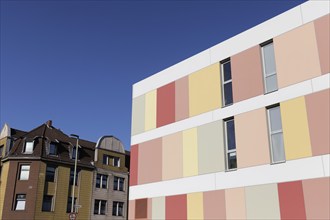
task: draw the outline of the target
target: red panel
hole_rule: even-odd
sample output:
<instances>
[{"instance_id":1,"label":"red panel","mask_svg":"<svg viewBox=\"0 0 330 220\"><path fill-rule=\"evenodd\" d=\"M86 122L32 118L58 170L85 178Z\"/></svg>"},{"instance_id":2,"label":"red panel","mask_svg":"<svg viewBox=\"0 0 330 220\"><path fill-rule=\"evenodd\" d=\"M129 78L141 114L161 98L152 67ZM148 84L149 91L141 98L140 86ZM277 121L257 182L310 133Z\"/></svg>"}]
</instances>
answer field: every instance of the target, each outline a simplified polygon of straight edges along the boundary
<instances>
[{"instance_id":1,"label":"red panel","mask_svg":"<svg viewBox=\"0 0 330 220\"><path fill-rule=\"evenodd\" d=\"M159 127L175 122L175 82L171 83L157 89L157 127Z\"/></svg>"},{"instance_id":2,"label":"red panel","mask_svg":"<svg viewBox=\"0 0 330 220\"><path fill-rule=\"evenodd\" d=\"M138 150L138 145L133 145L132 147L131 145L130 162L130 186L137 185L138 183Z\"/></svg>"},{"instance_id":3,"label":"red panel","mask_svg":"<svg viewBox=\"0 0 330 220\"><path fill-rule=\"evenodd\" d=\"M187 219L187 199L186 195L178 195L174 196L167 196L166 199L166 220L172 219L175 220L183 219Z\"/></svg>"},{"instance_id":4,"label":"red panel","mask_svg":"<svg viewBox=\"0 0 330 220\"><path fill-rule=\"evenodd\" d=\"M283 183L279 183L278 186L278 190L280 206L281 219L297 219L301 220L306 219L306 214L304 200L302 184L302 181L294 181L296 182Z\"/></svg>"}]
</instances>

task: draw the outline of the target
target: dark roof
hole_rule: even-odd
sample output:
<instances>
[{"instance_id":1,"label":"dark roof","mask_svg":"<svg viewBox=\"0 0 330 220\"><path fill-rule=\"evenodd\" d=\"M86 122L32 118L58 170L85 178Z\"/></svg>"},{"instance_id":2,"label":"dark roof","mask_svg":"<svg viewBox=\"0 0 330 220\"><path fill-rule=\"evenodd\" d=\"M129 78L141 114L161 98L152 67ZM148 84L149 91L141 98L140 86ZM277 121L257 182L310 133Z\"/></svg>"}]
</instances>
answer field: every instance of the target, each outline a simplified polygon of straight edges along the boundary
<instances>
[{"instance_id":1,"label":"dark roof","mask_svg":"<svg viewBox=\"0 0 330 220\"><path fill-rule=\"evenodd\" d=\"M19 138L25 135L27 132L25 131L20 130L11 128L11 136L15 138Z\"/></svg>"}]
</instances>

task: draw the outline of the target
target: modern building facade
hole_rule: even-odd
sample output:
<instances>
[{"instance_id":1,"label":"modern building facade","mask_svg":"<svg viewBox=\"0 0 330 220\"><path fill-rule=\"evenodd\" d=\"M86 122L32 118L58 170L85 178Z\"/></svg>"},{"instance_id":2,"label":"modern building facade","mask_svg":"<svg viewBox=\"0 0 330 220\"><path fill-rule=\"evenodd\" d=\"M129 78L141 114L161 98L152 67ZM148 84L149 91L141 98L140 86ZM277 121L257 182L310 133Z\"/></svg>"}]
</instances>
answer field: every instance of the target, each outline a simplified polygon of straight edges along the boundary
<instances>
[{"instance_id":1,"label":"modern building facade","mask_svg":"<svg viewBox=\"0 0 330 220\"><path fill-rule=\"evenodd\" d=\"M79 139L79 149L77 153L77 169L76 180L74 184L74 168L76 139L72 138L53 126L51 121L48 122L28 132L10 128L7 124L3 127L0 137L1 166L0 199L0 219L68 219L71 208L73 184L75 206L74 210L77 214L77 219L126 219L127 213L127 191L128 173L127 160L130 160L120 141L114 137L103 137L97 143ZM105 166L96 158L103 151L107 152L108 157L117 158L118 164L111 163ZM123 184L118 190L114 190L114 181L112 176L121 176ZM113 208L115 202L120 203L121 207L116 208L115 215ZM98 195L101 187L103 195ZM100 174L103 175L100 181Z\"/></svg>"},{"instance_id":2,"label":"modern building facade","mask_svg":"<svg viewBox=\"0 0 330 220\"><path fill-rule=\"evenodd\" d=\"M330 19L329 12L329 1L308 1L288 11L133 85L132 116L130 193L129 198L129 219L329 219L329 150L329 114L330 41L329 36Z\"/></svg>"}]
</instances>

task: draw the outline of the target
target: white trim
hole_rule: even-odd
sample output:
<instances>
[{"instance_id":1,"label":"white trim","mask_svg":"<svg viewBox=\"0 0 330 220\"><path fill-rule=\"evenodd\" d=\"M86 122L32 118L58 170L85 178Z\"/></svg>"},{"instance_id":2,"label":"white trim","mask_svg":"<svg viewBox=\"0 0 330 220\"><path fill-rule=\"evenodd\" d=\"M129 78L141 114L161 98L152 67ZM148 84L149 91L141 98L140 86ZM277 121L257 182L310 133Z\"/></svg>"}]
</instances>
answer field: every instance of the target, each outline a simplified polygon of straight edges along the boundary
<instances>
[{"instance_id":1,"label":"white trim","mask_svg":"<svg viewBox=\"0 0 330 220\"><path fill-rule=\"evenodd\" d=\"M133 200L143 198L149 198L174 195L225 189L274 183L285 182L316 178L329 177L329 154L319 156L311 157L288 161L280 164L270 165L270 164L240 169L234 172L221 172L171 180L134 186L130 186L129 200Z\"/></svg>"},{"instance_id":2,"label":"white trim","mask_svg":"<svg viewBox=\"0 0 330 220\"><path fill-rule=\"evenodd\" d=\"M232 104L223 108L218 109L208 112L183 120L158 128L139 134L135 135L131 137L131 145L137 144L154 139L178 132L205 124L220 120L234 116L243 113L261 108L285 101L317 92L322 90L329 89L330 85L330 73L318 77L295 84L278 90L274 92L263 95L258 96Z\"/></svg>"},{"instance_id":3,"label":"white trim","mask_svg":"<svg viewBox=\"0 0 330 220\"><path fill-rule=\"evenodd\" d=\"M192 73L229 57L259 44L282 34L325 15L329 13L330 4L329 1L308 1L287 11L264 22L235 36L197 54L172 66L153 75L133 85L132 97L134 98L144 94Z\"/></svg>"}]
</instances>

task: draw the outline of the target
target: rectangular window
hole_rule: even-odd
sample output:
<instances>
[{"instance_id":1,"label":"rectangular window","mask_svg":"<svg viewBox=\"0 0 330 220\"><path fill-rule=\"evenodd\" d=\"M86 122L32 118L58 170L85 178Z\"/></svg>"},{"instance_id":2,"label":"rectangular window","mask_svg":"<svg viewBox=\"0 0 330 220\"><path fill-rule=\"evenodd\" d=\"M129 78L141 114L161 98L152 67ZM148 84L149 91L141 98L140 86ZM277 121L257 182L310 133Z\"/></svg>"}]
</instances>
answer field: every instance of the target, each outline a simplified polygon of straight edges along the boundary
<instances>
[{"instance_id":1,"label":"rectangular window","mask_svg":"<svg viewBox=\"0 0 330 220\"><path fill-rule=\"evenodd\" d=\"M26 200L26 194L17 194L16 197L15 205L14 210L25 210Z\"/></svg>"},{"instance_id":2,"label":"rectangular window","mask_svg":"<svg viewBox=\"0 0 330 220\"><path fill-rule=\"evenodd\" d=\"M267 109L268 121L268 126L270 139L271 153L271 157L272 163L286 162L285 161L285 154L283 138L283 132L282 128L281 117L280 106L274 106L276 107L269 108Z\"/></svg>"},{"instance_id":3,"label":"rectangular window","mask_svg":"<svg viewBox=\"0 0 330 220\"><path fill-rule=\"evenodd\" d=\"M125 203L121 202L114 201L113 204L112 215L115 216L123 216L123 208L124 204Z\"/></svg>"},{"instance_id":4,"label":"rectangular window","mask_svg":"<svg viewBox=\"0 0 330 220\"><path fill-rule=\"evenodd\" d=\"M47 165L46 172L46 181L50 182L54 182L55 180L56 171L56 167L55 166Z\"/></svg>"},{"instance_id":5,"label":"rectangular window","mask_svg":"<svg viewBox=\"0 0 330 220\"><path fill-rule=\"evenodd\" d=\"M51 142L49 146L49 155L53 156L57 156L58 154L57 144L53 142Z\"/></svg>"},{"instance_id":6,"label":"rectangular window","mask_svg":"<svg viewBox=\"0 0 330 220\"><path fill-rule=\"evenodd\" d=\"M231 64L230 59L227 59L221 62L221 72L222 90L222 103L224 107L233 103L232 84L231 68Z\"/></svg>"},{"instance_id":7,"label":"rectangular window","mask_svg":"<svg viewBox=\"0 0 330 220\"><path fill-rule=\"evenodd\" d=\"M76 157L76 150L77 148L74 146L72 150L72 152L71 159L75 159ZM80 158L80 152L78 147L77 157L77 160L81 159Z\"/></svg>"},{"instance_id":8,"label":"rectangular window","mask_svg":"<svg viewBox=\"0 0 330 220\"><path fill-rule=\"evenodd\" d=\"M272 41L262 44L261 47L262 56L263 68L264 81L265 89L265 93L267 93L275 91L278 89L276 68L274 50L273 42Z\"/></svg>"},{"instance_id":9,"label":"rectangular window","mask_svg":"<svg viewBox=\"0 0 330 220\"><path fill-rule=\"evenodd\" d=\"M225 141L226 165L226 170L233 170L237 168L236 151L235 131L234 118L232 118L224 120Z\"/></svg>"},{"instance_id":10,"label":"rectangular window","mask_svg":"<svg viewBox=\"0 0 330 220\"><path fill-rule=\"evenodd\" d=\"M103 155L103 164L105 165L109 165L110 158L111 157L107 155Z\"/></svg>"},{"instance_id":11,"label":"rectangular window","mask_svg":"<svg viewBox=\"0 0 330 220\"><path fill-rule=\"evenodd\" d=\"M118 157L114 157L112 158L113 160L113 166L116 167L120 167L120 158Z\"/></svg>"},{"instance_id":12,"label":"rectangular window","mask_svg":"<svg viewBox=\"0 0 330 220\"><path fill-rule=\"evenodd\" d=\"M94 205L94 214L99 215L105 215L106 213L107 201L105 200L95 200Z\"/></svg>"},{"instance_id":13,"label":"rectangular window","mask_svg":"<svg viewBox=\"0 0 330 220\"><path fill-rule=\"evenodd\" d=\"M52 207L53 201L53 196L49 195L44 195L43 200L42 207L42 211L44 211L48 212L53 211Z\"/></svg>"},{"instance_id":14,"label":"rectangular window","mask_svg":"<svg viewBox=\"0 0 330 220\"><path fill-rule=\"evenodd\" d=\"M106 189L107 188L107 184L108 176L106 175L101 174L97 174L96 181L96 188L102 188Z\"/></svg>"},{"instance_id":15,"label":"rectangular window","mask_svg":"<svg viewBox=\"0 0 330 220\"><path fill-rule=\"evenodd\" d=\"M21 165L20 167L20 171L19 180L27 180L29 179L30 165Z\"/></svg>"},{"instance_id":16,"label":"rectangular window","mask_svg":"<svg viewBox=\"0 0 330 220\"><path fill-rule=\"evenodd\" d=\"M115 167L120 167L120 158L118 157L106 155L103 155L103 164L107 165L111 165L110 164Z\"/></svg>"},{"instance_id":17,"label":"rectangular window","mask_svg":"<svg viewBox=\"0 0 330 220\"><path fill-rule=\"evenodd\" d=\"M24 153L29 154L33 153L34 143L34 141L27 141L25 142Z\"/></svg>"},{"instance_id":18,"label":"rectangular window","mask_svg":"<svg viewBox=\"0 0 330 220\"><path fill-rule=\"evenodd\" d=\"M124 178L114 176L114 188L112 189L120 191L124 191Z\"/></svg>"},{"instance_id":19,"label":"rectangular window","mask_svg":"<svg viewBox=\"0 0 330 220\"><path fill-rule=\"evenodd\" d=\"M68 197L67 207L67 211L65 212L70 213L71 212L72 198L73 197ZM74 197L74 205L78 204L76 202L76 199L78 198ZM74 207L74 212L76 212L75 209Z\"/></svg>"},{"instance_id":20,"label":"rectangular window","mask_svg":"<svg viewBox=\"0 0 330 220\"><path fill-rule=\"evenodd\" d=\"M73 185L74 177L74 168L72 168L74 167L70 168L70 185ZM75 185L79 184L78 183L78 179L80 170L78 168L76 171L76 180Z\"/></svg>"}]
</instances>

